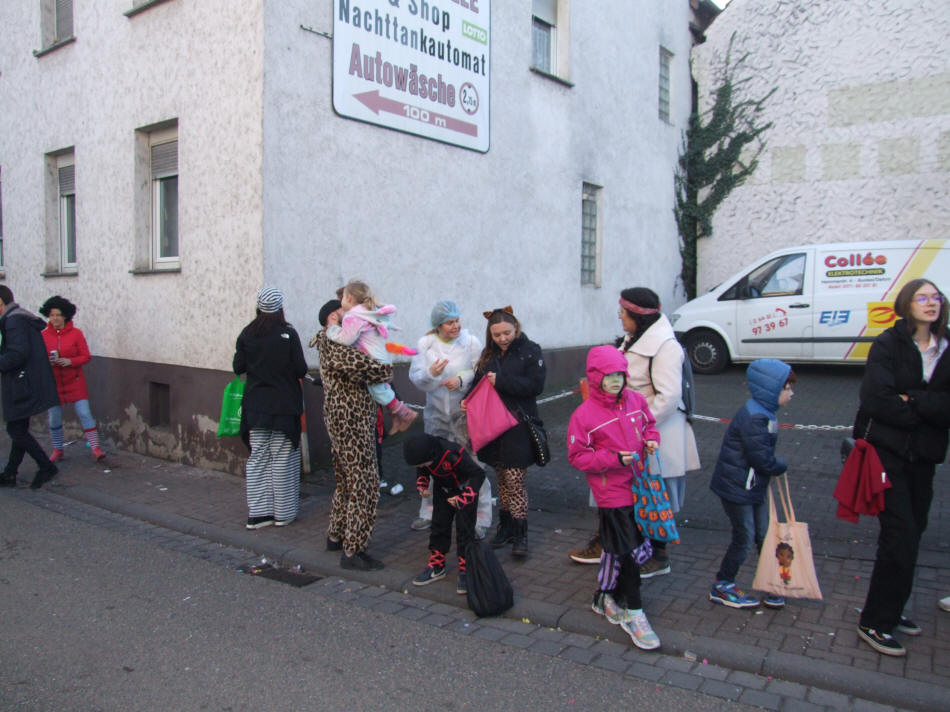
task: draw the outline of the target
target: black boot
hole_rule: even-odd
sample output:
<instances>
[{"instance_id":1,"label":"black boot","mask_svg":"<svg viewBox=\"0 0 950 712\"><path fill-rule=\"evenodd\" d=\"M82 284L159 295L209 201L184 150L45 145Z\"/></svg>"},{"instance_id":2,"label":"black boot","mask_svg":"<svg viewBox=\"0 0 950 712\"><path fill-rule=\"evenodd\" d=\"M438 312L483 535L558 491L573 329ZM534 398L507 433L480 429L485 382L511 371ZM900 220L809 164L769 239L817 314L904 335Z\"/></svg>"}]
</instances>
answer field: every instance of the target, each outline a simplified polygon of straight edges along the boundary
<instances>
[{"instance_id":1,"label":"black boot","mask_svg":"<svg viewBox=\"0 0 950 712\"><path fill-rule=\"evenodd\" d=\"M17 473L12 471L12 473L5 469L0 473L0 487L15 487L17 482Z\"/></svg>"},{"instance_id":2,"label":"black boot","mask_svg":"<svg viewBox=\"0 0 950 712\"><path fill-rule=\"evenodd\" d=\"M494 549L500 548L513 541L512 518L510 514L507 510L499 509L499 522L495 536L491 542L490 546Z\"/></svg>"},{"instance_id":3,"label":"black boot","mask_svg":"<svg viewBox=\"0 0 950 712\"><path fill-rule=\"evenodd\" d=\"M48 467L44 467L39 470L38 471L30 485L30 489L38 489L51 480L58 474L58 469L54 464L50 463Z\"/></svg>"},{"instance_id":4,"label":"black boot","mask_svg":"<svg viewBox=\"0 0 950 712\"><path fill-rule=\"evenodd\" d=\"M512 555L516 557L525 557L528 555L527 526L527 518L523 519L513 519L514 540L512 550Z\"/></svg>"}]
</instances>

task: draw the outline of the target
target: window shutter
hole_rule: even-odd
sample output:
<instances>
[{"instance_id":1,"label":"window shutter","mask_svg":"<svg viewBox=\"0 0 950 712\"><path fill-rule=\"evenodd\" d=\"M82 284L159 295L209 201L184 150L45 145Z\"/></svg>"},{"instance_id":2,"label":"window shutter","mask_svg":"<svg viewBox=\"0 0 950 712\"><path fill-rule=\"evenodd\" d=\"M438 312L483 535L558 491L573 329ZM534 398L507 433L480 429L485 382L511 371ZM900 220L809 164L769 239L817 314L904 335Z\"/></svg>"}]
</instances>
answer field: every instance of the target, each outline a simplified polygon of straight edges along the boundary
<instances>
[{"instance_id":1,"label":"window shutter","mask_svg":"<svg viewBox=\"0 0 950 712\"><path fill-rule=\"evenodd\" d=\"M75 165L69 165L58 168L59 186L59 191L61 196L70 195L75 194Z\"/></svg>"},{"instance_id":2,"label":"window shutter","mask_svg":"<svg viewBox=\"0 0 950 712\"><path fill-rule=\"evenodd\" d=\"M153 179L178 174L177 147L177 140L167 142L151 146L151 175Z\"/></svg>"},{"instance_id":3,"label":"window shutter","mask_svg":"<svg viewBox=\"0 0 950 712\"><path fill-rule=\"evenodd\" d=\"M553 26L557 26L557 0L533 0L533 7L532 12L534 16Z\"/></svg>"},{"instance_id":4,"label":"window shutter","mask_svg":"<svg viewBox=\"0 0 950 712\"><path fill-rule=\"evenodd\" d=\"M68 38L73 35L73 4L72 0L56 0L56 39L60 40Z\"/></svg>"}]
</instances>

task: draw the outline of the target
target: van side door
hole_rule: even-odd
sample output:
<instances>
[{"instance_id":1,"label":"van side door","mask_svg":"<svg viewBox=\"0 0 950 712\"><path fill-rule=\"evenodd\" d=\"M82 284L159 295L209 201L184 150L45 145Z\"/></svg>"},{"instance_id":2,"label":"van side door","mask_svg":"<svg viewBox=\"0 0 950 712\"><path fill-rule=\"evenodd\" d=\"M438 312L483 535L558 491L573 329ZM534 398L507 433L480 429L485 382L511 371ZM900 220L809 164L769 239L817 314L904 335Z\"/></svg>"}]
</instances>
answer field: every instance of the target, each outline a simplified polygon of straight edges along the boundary
<instances>
[{"instance_id":1,"label":"van side door","mask_svg":"<svg viewBox=\"0 0 950 712\"><path fill-rule=\"evenodd\" d=\"M814 257L814 250L805 250L776 257L752 270L738 285L737 318L736 324L738 359L752 359L766 357L782 359L810 359L813 353L813 325L812 316L813 270L810 262Z\"/></svg>"}]
</instances>

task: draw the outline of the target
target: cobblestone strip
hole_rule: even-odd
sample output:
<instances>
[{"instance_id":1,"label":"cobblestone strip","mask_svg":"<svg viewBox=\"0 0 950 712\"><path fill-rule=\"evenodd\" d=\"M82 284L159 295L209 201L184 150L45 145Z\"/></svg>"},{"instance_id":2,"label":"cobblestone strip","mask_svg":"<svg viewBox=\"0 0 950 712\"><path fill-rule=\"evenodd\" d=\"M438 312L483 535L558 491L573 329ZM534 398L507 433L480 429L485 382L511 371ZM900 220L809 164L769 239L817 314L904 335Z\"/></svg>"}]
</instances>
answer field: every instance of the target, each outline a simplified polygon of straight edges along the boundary
<instances>
[{"instance_id":1,"label":"cobblestone strip","mask_svg":"<svg viewBox=\"0 0 950 712\"><path fill-rule=\"evenodd\" d=\"M466 636L470 636L600 669L654 683L658 686L671 686L769 710L892 711L896 709L837 693L724 668L685 658L645 652L610 641L505 618L478 618L471 611L417 597L404 591L395 591L334 576L326 576L305 587L307 591L338 601L381 613L397 616ZM161 527L45 491L18 490L13 494L35 505L62 515L233 569L238 569L258 560L259 554Z\"/></svg>"}]
</instances>

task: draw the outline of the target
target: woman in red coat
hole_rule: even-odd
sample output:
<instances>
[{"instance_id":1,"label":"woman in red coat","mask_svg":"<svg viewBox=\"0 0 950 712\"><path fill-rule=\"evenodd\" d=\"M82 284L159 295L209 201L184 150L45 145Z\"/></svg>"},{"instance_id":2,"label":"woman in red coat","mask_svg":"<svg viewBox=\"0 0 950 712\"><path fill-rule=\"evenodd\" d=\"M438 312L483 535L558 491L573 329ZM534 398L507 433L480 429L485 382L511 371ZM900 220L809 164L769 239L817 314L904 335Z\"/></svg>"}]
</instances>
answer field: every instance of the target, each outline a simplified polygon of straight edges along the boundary
<instances>
[{"instance_id":1,"label":"woman in red coat","mask_svg":"<svg viewBox=\"0 0 950 712\"><path fill-rule=\"evenodd\" d=\"M49 356L61 404L72 403L82 426L84 434L95 459L102 460L106 454L100 449L96 424L90 409L86 384L82 368L91 358L83 333L71 323L76 311L76 306L63 297L57 295L49 298L38 311L50 321L42 333ZM49 409L49 426L54 449L50 457L53 463L64 458L64 440L62 406L55 406Z\"/></svg>"}]
</instances>

